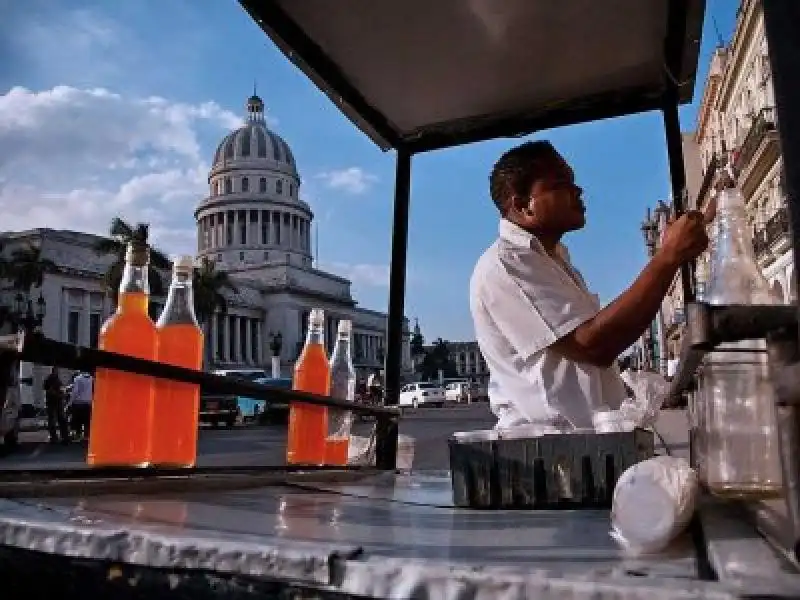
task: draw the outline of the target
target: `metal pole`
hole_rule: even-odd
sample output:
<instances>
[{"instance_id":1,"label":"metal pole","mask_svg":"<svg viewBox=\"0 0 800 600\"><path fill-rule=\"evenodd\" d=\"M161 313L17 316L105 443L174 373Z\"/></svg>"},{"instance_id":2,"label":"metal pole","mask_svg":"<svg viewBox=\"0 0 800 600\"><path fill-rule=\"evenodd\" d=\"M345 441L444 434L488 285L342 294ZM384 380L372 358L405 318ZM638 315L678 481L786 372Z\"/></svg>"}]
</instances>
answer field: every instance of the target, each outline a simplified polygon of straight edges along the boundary
<instances>
[{"instance_id":1,"label":"metal pole","mask_svg":"<svg viewBox=\"0 0 800 600\"><path fill-rule=\"evenodd\" d=\"M385 401L386 405L397 405L399 401L400 380L402 365L402 351L406 273L411 170L411 153L402 147L397 149L397 158L391 254L386 354Z\"/></svg>"},{"instance_id":2,"label":"metal pole","mask_svg":"<svg viewBox=\"0 0 800 600\"><path fill-rule=\"evenodd\" d=\"M800 262L800 164L800 83L796 77L800 69L800 40L797 36L796 27L800 19L800 3L795 0L762 0L764 24L772 73L777 127L781 145L783 170L792 241L795 282ZM800 410L795 406L780 408L782 436L780 445L789 525L796 544L800 531L800 466L795 455L797 442L800 437ZM792 548L796 560L800 555L800 547ZM792 355L791 360L796 361L797 357Z\"/></svg>"},{"instance_id":3,"label":"metal pole","mask_svg":"<svg viewBox=\"0 0 800 600\"><path fill-rule=\"evenodd\" d=\"M670 172L674 212L676 216L682 215L687 209L687 196L685 170L678 107L678 98L677 91L672 86L665 95L662 111L664 122L667 149ZM680 270L683 291L684 305L694 301L694 263L683 265Z\"/></svg>"}]
</instances>

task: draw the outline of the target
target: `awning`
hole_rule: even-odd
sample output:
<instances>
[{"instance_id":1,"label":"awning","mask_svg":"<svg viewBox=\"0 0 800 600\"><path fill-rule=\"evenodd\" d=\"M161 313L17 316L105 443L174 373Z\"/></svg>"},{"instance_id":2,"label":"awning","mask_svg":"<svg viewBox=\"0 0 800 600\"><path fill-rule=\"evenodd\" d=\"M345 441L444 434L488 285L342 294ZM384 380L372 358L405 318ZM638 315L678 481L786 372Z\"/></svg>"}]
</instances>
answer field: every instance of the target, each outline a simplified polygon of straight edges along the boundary
<instances>
[{"instance_id":1,"label":"awning","mask_svg":"<svg viewBox=\"0 0 800 600\"><path fill-rule=\"evenodd\" d=\"M240 0L241 4L282 51L338 106L343 113L383 149L404 147L412 153L498 137L522 135L548 128L661 108L666 101L687 103L692 97L706 0Z\"/></svg>"}]
</instances>

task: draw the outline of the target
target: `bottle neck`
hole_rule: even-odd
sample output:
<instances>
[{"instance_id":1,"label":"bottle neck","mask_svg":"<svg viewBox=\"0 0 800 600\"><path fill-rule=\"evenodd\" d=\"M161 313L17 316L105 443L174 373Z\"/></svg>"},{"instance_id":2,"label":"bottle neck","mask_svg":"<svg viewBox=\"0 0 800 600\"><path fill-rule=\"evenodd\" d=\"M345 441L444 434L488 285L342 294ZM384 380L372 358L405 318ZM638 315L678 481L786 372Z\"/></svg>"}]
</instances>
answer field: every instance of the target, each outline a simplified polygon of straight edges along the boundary
<instances>
[{"instance_id":1,"label":"bottle neck","mask_svg":"<svg viewBox=\"0 0 800 600\"><path fill-rule=\"evenodd\" d=\"M316 324L312 324L309 328L306 338L305 346L316 345L320 345L324 347L324 329L322 325Z\"/></svg>"},{"instance_id":2,"label":"bottle neck","mask_svg":"<svg viewBox=\"0 0 800 600\"><path fill-rule=\"evenodd\" d=\"M349 364L352 362L351 353L351 345L349 336L339 336L337 340L332 357L332 363L344 363Z\"/></svg>"},{"instance_id":3,"label":"bottle neck","mask_svg":"<svg viewBox=\"0 0 800 600\"><path fill-rule=\"evenodd\" d=\"M119 288L118 311L123 312L134 312L147 314L148 310L149 296L150 291L149 286L149 270L147 265L134 265L126 263Z\"/></svg>"},{"instance_id":4,"label":"bottle neck","mask_svg":"<svg viewBox=\"0 0 800 600\"><path fill-rule=\"evenodd\" d=\"M193 290L191 277L185 273L175 273L168 292L165 306L158 321L158 326L175 325L191 325L198 326L197 320L194 307Z\"/></svg>"}]
</instances>

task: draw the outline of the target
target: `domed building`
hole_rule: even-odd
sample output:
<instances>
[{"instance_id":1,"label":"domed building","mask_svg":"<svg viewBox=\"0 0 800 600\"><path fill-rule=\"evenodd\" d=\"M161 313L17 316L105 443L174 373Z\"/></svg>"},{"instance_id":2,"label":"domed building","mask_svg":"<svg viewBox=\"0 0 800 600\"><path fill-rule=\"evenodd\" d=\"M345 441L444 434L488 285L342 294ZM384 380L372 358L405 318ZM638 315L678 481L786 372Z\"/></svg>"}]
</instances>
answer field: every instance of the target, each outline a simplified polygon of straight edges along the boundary
<instances>
[{"instance_id":1,"label":"domed building","mask_svg":"<svg viewBox=\"0 0 800 600\"><path fill-rule=\"evenodd\" d=\"M312 210L300 196L301 180L293 153L285 140L267 127L262 99L255 95L248 98L246 123L223 138L216 150L209 176L209 194L199 204L195 212L198 236L198 257L213 260L219 269L226 271L237 284L238 292L227 315L217 315L213 321L211 342L215 364L220 367L249 366L268 362L270 343L276 333L281 333L283 364L288 367L296 357L304 341L309 313L312 308L323 308L326 315L326 339L331 350L339 319L353 320L354 360L364 373L382 363L387 314L358 307L351 294L350 282L345 278L317 269L312 258ZM407 367L411 368L410 349L406 349Z\"/></svg>"},{"instance_id":2,"label":"domed building","mask_svg":"<svg viewBox=\"0 0 800 600\"><path fill-rule=\"evenodd\" d=\"M331 351L339 319L353 321L353 358L360 376L383 364L387 314L359 307L351 292L350 280L316 268L312 256L312 210L300 196L301 180L292 151L286 141L266 126L263 101L255 94L248 99L246 123L223 138L215 152L209 176L208 195L200 201L194 213L197 229L197 256L215 261L217 268L226 271L237 286L237 294L228 294L228 312L212 316L210 336L212 368L269 368L275 339L279 339L282 374L288 376L304 342L310 309L322 308L326 316L326 340ZM46 274L40 291L47 306L42 329L49 338L94 348L101 325L113 309L103 287L103 275L115 257L98 255L93 249L101 238L85 233L41 228L20 232L0 232L7 253L31 245L41 249L41 256L54 262L56 271ZM403 353L404 368L410 373L412 369L408 334ZM158 315L164 298L151 299L151 314Z\"/></svg>"}]
</instances>

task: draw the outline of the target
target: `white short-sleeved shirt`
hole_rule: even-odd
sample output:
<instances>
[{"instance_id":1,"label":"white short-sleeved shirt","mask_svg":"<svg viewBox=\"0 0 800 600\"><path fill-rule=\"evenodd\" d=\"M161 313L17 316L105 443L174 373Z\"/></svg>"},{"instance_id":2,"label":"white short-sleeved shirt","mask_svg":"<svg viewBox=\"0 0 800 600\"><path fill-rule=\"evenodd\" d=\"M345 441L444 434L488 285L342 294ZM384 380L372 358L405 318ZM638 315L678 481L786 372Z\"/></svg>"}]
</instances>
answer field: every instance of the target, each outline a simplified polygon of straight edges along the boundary
<instances>
[{"instance_id":1,"label":"white short-sleeved shirt","mask_svg":"<svg viewBox=\"0 0 800 600\"><path fill-rule=\"evenodd\" d=\"M559 259L550 258L535 237L504 218L500 223L498 239L478 260L470 282L470 304L478 342L490 372L489 395L492 410L498 417L497 427L508 427L549 419L561 415L578 427L592 427L592 408L604 405L617 409L626 394L616 366L604 368L573 361L550 349L555 342L597 314L600 309L599 298L588 290L582 277L571 265L565 248L559 245Z\"/></svg>"}]
</instances>

